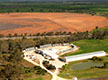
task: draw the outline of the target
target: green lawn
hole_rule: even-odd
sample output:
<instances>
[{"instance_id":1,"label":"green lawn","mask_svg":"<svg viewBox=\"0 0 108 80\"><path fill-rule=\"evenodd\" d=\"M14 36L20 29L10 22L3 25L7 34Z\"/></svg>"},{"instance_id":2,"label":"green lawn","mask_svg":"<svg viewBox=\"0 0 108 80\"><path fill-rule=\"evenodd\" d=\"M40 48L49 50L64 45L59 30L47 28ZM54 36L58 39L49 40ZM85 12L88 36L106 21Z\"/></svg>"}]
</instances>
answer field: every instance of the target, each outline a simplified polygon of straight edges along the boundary
<instances>
[{"instance_id":1,"label":"green lawn","mask_svg":"<svg viewBox=\"0 0 108 80\"><path fill-rule=\"evenodd\" d=\"M80 49L74 53L70 53L62 55L62 57L67 56L75 55L80 54L92 52L104 50L107 54L108 52L108 39L100 40L95 40L87 39L85 40L76 41L72 42L72 43L77 46L81 48Z\"/></svg>"},{"instance_id":2,"label":"green lawn","mask_svg":"<svg viewBox=\"0 0 108 80\"><path fill-rule=\"evenodd\" d=\"M90 68L82 70L72 70L72 66L76 64L80 64L81 62L85 62L90 60L81 60L83 61L78 61L69 63L66 67L66 70L62 71L61 72L59 75L61 77L72 79L73 75L74 76L78 77L78 79L93 78L106 77L108 77L108 69L98 68ZM92 52L104 50L107 54L108 52L108 39L100 40L91 40L88 39L84 40L76 41L72 42L72 43L81 48L77 51L73 53L69 53L64 55L62 55L62 57L67 56L75 55L80 54ZM104 62L108 62L108 57L102 57L104 58ZM69 75L66 75L66 73L69 73Z\"/></svg>"},{"instance_id":3,"label":"green lawn","mask_svg":"<svg viewBox=\"0 0 108 80\"><path fill-rule=\"evenodd\" d=\"M40 77L36 78L26 79L24 80L42 80L42 77Z\"/></svg>"},{"instance_id":4,"label":"green lawn","mask_svg":"<svg viewBox=\"0 0 108 80\"><path fill-rule=\"evenodd\" d=\"M24 80L51 80L52 76L51 75L47 73L44 75L39 75L32 73L28 74L25 74L25 76Z\"/></svg>"}]
</instances>

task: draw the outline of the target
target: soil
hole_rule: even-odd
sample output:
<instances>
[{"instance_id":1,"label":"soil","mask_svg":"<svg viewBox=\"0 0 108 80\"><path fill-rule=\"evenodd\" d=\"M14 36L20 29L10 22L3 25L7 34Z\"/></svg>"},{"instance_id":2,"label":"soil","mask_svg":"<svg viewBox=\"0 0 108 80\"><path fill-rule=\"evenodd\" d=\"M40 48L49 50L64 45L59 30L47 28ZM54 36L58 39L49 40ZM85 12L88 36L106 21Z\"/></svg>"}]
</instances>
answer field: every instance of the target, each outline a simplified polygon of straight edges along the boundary
<instances>
[{"instance_id":1,"label":"soil","mask_svg":"<svg viewBox=\"0 0 108 80\"><path fill-rule=\"evenodd\" d=\"M106 17L97 16L93 16L84 14L70 13L9 13L11 14L5 13L1 13L0 16L0 34L8 35L9 33L13 34L17 33L18 34L26 33L31 34L35 34L39 32L41 32L39 33L54 31L52 32L61 31L65 31L69 32L70 31L74 33L75 32L82 32L87 30L90 31L96 27L96 26L100 27L104 27L108 26L108 19L104 18Z\"/></svg>"}]
</instances>

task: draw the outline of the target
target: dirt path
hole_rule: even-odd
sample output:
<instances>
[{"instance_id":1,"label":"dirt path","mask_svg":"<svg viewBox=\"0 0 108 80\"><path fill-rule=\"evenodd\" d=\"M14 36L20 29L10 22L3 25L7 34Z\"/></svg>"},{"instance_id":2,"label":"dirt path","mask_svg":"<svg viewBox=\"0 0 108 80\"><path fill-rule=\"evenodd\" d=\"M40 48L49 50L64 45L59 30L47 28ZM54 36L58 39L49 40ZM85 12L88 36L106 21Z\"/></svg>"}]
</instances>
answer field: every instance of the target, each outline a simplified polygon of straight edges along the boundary
<instances>
[{"instance_id":1,"label":"dirt path","mask_svg":"<svg viewBox=\"0 0 108 80\"><path fill-rule=\"evenodd\" d=\"M55 72L52 72L44 67L42 63L44 59L44 57L38 54L35 55L38 57L38 58L40 62L40 64L35 63L37 62L31 61L33 60L27 57L24 57L24 59L33 64L37 66L39 66L44 69L50 74L53 76L52 79L53 80L68 80L70 79L65 79L57 76L57 75L59 71L59 69L56 69ZM33 51L30 52L30 51L27 53L33 53ZM72 80L71 78L70 80Z\"/></svg>"},{"instance_id":2,"label":"dirt path","mask_svg":"<svg viewBox=\"0 0 108 80\"><path fill-rule=\"evenodd\" d=\"M70 35L56 35L54 36L28 36L26 37L27 39L32 38L37 38L50 37L70 37ZM8 37L2 37L4 38L0 38L0 40L4 40L13 39L13 40L16 39L22 39L22 37L10 37L12 38Z\"/></svg>"}]
</instances>

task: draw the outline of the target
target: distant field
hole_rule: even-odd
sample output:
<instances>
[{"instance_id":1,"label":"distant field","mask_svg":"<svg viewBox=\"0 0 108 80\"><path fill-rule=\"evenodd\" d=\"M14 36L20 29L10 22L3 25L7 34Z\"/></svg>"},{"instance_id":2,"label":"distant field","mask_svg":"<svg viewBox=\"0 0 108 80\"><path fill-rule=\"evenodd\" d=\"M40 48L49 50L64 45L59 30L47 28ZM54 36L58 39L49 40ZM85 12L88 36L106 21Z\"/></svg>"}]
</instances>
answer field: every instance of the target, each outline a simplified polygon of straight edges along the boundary
<instances>
[{"instance_id":1,"label":"distant field","mask_svg":"<svg viewBox=\"0 0 108 80\"><path fill-rule=\"evenodd\" d=\"M97 26L102 27L108 26L108 21L105 17L95 16L87 15L83 14L69 13L9 13L11 14L5 13L1 13L0 16L0 34L8 35L10 33L12 34L16 33L20 34L22 33L35 34L39 32L41 33L46 32L52 32L61 31L65 31L70 32L68 31L75 32L79 32L89 30L89 31L93 29Z\"/></svg>"},{"instance_id":2,"label":"distant field","mask_svg":"<svg viewBox=\"0 0 108 80\"><path fill-rule=\"evenodd\" d=\"M108 2L62 2L64 3L60 2L51 2L47 3L49 2L46 3L42 2L44 3L40 2L42 3L36 2L29 2L31 3L27 2L18 2L20 3L14 2L7 3L9 2L5 3L0 3L0 12L3 13L19 12L65 12L80 13L91 13L89 12L93 13L91 12L95 13L93 12L98 13L108 13Z\"/></svg>"}]
</instances>

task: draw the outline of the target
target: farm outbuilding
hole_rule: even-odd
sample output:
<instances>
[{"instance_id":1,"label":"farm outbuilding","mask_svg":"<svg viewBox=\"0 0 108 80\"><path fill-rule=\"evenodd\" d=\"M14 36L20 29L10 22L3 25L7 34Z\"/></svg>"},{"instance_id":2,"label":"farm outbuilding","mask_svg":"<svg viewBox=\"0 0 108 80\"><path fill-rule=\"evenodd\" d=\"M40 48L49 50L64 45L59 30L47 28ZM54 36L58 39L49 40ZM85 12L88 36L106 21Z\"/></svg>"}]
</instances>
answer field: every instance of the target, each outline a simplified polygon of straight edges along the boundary
<instances>
[{"instance_id":1,"label":"farm outbuilding","mask_svg":"<svg viewBox=\"0 0 108 80\"><path fill-rule=\"evenodd\" d=\"M87 59L91 58L95 56L99 57L104 56L106 56L106 53L103 51L98 51L96 52L88 53L77 55L72 56L64 57L66 60L66 62L78 61L79 60Z\"/></svg>"},{"instance_id":2,"label":"farm outbuilding","mask_svg":"<svg viewBox=\"0 0 108 80\"><path fill-rule=\"evenodd\" d=\"M51 49L44 50L42 51L44 56L49 59L57 59L59 56L55 53L57 53L57 49L49 48Z\"/></svg>"}]
</instances>

